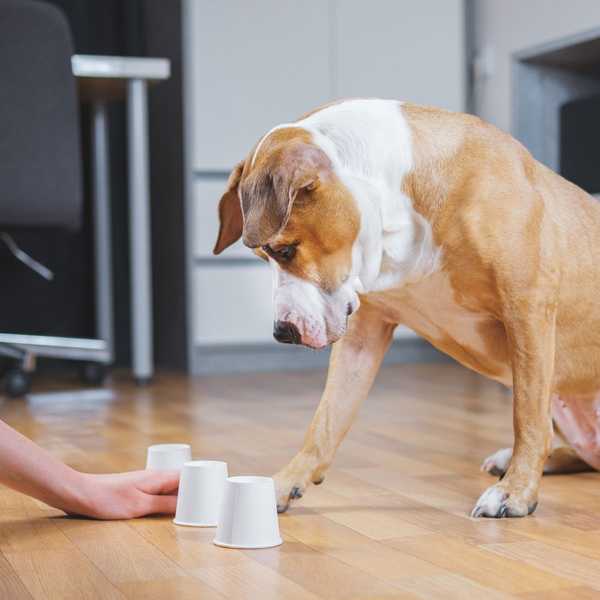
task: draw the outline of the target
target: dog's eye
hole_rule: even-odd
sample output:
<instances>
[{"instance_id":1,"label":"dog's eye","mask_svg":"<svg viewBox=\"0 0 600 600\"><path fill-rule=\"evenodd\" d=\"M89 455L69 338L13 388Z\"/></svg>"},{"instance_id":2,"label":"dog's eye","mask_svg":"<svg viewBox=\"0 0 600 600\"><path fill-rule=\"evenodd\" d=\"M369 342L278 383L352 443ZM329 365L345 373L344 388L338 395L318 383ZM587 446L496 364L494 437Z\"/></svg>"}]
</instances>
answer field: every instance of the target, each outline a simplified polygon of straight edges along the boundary
<instances>
[{"instance_id":1,"label":"dog's eye","mask_svg":"<svg viewBox=\"0 0 600 600\"><path fill-rule=\"evenodd\" d=\"M287 245L289 246L284 246L276 250L278 256L287 261L291 260L294 256L296 252L296 247L293 245Z\"/></svg>"},{"instance_id":2,"label":"dog's eye","mask_svg":"<svg viewBox=\"0 0 600 600\"><path fill-rule=\"evenodd\" d=\"M262 247L263 251L270 256L275 259L280 261L287 262L291 261L295 255L296 251L296 245L285 245L274 248L267 245Z\"/></svg>"}]
</instances>

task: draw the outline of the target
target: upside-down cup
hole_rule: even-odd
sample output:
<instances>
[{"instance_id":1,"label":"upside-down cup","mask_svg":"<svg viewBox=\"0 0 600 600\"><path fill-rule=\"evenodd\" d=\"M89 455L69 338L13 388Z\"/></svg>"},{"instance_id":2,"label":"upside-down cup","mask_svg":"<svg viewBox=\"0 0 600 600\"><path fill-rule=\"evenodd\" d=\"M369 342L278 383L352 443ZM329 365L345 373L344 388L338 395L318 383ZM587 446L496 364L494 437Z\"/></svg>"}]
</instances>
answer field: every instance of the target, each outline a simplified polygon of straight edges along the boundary
<instances>
[{"instance_id":1,"label":"upside-down cup","mask_svg":"<svg viewBox=\"0 0 600 600\"><path fill-rule=\"evenodd\" d=\"M185 462L191 461L191 447L187 444L176 443L174 444L158 444L147 447L147 456L146 469L151 470L181 470Z\"/></svg>"},{"instance_id":2,"label":"upside-down cup","mask_svg":"<svg viewBox=\"0 0 600 600\"><path fill-rule=\"evenodd\" d=\"M201 527L217 527L225 483L228 475L227 463L220 461L194 460L185 463L182 469L177 500L176 514L173 522L178 525Z\"/></svg>"},{"instance_id":3,"label":"upside-down cup","mask_svg":"<svg viewBox=\"0 0 600 600\"><path fill-rule=\"evenodd\" d=\"M230 548L256 549L276 546L281 544L276 505L275 489L273 479L267 477L251 476L237 476L228 478L225 483L225 488L217 530L214 543L219 546Z\"/></svg>"}]
</instances>

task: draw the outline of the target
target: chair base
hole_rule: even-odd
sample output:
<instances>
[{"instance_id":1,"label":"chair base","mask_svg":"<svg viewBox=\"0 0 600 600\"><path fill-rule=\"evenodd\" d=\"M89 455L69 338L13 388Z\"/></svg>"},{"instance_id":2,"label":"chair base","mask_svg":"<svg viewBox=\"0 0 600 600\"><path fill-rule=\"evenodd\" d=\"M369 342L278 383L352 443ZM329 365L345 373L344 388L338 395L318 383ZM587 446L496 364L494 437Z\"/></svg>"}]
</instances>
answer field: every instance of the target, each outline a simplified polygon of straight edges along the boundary
<instances>
[{"instance_id":1,"label":"chair base","mask_svg":"<svg viewBox=\"0 0 600 600\"><path fill-rule=\"evenodd\" d=\"M112 358L108 345L105 341L94 339L27 335L0 333L0 355L6 356L17 361L17 366L9 370L4 377L3 388L7 396L13 398L25 395L30 391L32 375L35 369L35 361L37 357L42 357L81 361L80 374L83 382L94 385L101 385L105 379L107 367Z\"/></svg>"}]
</instances>

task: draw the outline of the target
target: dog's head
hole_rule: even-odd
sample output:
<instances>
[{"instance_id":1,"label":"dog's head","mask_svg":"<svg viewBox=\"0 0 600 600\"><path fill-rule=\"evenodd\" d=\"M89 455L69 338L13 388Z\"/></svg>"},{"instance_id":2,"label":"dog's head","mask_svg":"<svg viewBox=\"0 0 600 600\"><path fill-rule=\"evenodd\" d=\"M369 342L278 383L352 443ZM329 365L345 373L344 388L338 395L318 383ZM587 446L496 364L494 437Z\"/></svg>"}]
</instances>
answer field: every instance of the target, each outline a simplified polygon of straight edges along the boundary
<instances>
[{"instance_id":1,"label":"dog's head","mask_svg":"<svg viewBox=\"0 0 600 600\"><path fill-rule=\"evenodd\" d=\"M274 287L274 336L279 342L298 343L314 348L321 348L339 339L345 333L348 316L358 308L360 283L353 273L353 250L360 226L360 215L352 195L339 179L327 154L313 142L309 133L302 128L290 126L273 131L260 142L247 159L234 168L219 206L220 228L214 252L218 254L242 237L243 243L272 266Z\"/></svg>"}]
</instances>

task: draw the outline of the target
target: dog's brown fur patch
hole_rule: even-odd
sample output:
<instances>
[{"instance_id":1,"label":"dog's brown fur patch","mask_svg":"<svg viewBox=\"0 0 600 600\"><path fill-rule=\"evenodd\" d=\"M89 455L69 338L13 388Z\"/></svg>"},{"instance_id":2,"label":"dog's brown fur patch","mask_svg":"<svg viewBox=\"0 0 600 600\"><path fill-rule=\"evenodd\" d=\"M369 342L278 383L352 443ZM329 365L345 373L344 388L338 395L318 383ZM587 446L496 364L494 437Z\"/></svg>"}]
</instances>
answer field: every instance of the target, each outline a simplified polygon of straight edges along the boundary
<instances>
[{"instance_id":1,"label":"dog's brown fur patch","mask_svg":"<svg viewBox=\"0 0 600 600\"><path fill-rule=\"evenodd\" d=\"M229 210L239 211L239 199L236 207L230 201L232 195L240 194L243 214L243 236L245 244L254 248L258 256L267 258L260 246L268 245L274 248L290 245L296 246L295 258L281 267L299 277L313 282L327 291L334 291L344 281L351 267L353 242L357 237L360 225L360 216L353 198L334 173L328 160L319 148L312 143L311 135L304 129L291 126L273 131L254 148L243 164L239 177L228 189L221 202L222 206L227 204ZM224 213L225 207L221 211L221 223L237 222ZM221 248L225 244L219 241L216 247Z\"/></svg>"}]
</instances>

